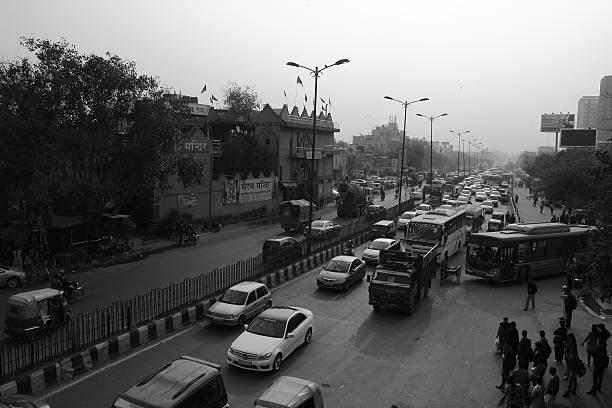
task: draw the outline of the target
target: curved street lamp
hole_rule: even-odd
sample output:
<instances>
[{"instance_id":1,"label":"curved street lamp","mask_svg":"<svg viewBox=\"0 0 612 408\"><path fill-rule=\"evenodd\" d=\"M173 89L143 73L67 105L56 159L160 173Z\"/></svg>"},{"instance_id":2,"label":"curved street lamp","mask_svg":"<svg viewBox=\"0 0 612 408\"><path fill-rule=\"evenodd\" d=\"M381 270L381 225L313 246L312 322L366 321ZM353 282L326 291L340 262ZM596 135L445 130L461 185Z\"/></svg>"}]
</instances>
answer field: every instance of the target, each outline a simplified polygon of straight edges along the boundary
<instances>
[{"instance_id":1,"label":"curved street lamp","mask_svg":"<svg viewBox=\"0 0 612 408\"><path fill-rule=\"evenodd\" d=\"M417 102L428 101L430 98L423 98L416 100L408 102L409 101L401 101L393 98L389 96L384 96L384 99L392 100L401 104L404 108L404 120L403 129L402 148L401 153L402 151L399 176L399 186L398 213L398 217L401 215L402 211L401 207L402 197L403 175L404 159L406 129L406 121L407 107L412 104Z\"/></svg>"},{"instance_id":2,"label":"curved street lamp","mask_svg":"<svg viewBox=\"0 0 612 408\"><path fill-rule=\"evenodd\" d=\"M447 113L440 114L435 116L429 116L418 113L415 115L418 116L428 119L430 122L430 169L429 184L431 189L433 177L433 121L438 118L445 116L447 116Z\"/></svg>"},{"instance_id":3,"label":"curved street lamp","mask_svg":"<svg viewBox=\"0 0 612 408\"><path fill-rule=\"evenodd\" d=\"M314 185L315 183L314 177L315 169L315 144L316 138L317 100L318 78L324 70L337 65L341 65L349 62L349 59L341 59L330 65L326 65L321 69L317 66L313 69L291 61L287 62L285 65L306 69L314 76L314 110L313 119L312 138L311 161L310 197L309 202L309 217L307 239L307 254L310 255L312 247L311 244L311 230L313 214Z\"/></svg>"}]
</instances>

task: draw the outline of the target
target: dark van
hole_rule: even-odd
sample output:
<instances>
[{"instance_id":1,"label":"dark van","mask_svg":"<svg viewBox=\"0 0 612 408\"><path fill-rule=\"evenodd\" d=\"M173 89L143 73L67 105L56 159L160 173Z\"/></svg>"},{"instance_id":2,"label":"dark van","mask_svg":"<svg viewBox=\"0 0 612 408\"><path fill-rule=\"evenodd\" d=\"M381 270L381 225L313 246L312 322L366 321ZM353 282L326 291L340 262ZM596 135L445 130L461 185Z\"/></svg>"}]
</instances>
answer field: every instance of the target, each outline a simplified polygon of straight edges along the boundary
<instances>
[{"instance_id":1,"label":"dark van","mask_svg":"<svg viewBox=\"0 0 612 408\"><path fill-rule=\"evenodd\" d=\"M302 248L301 242L291 237L275 237L268 239L264 242L262 252L262 261L268 263L273 263L277 262L285 264L297 261L297 260L301 259L302 252Z\"/></svg>"},{"instance_id":2,"label":"dark van","mask_svg":"<svg viewBox=\"0 0 612 408\"><path fill-rule=\"evenodd\" d=\"M370 239L373 240L373 239L386 237L387 238L395 238L397 230L396 222L391 220L382 220L373 224L370 231Z\"/></svg>"},{"instance_id":3,"label":"dark van","mask_svg":"<svg viewBox=\"0 0 612 408\"><path fill-rule=\"evenodd\" d=\"M229 408L228 398L220 372L220 366L206 361L187 356L180 357L162 367L119 395L112 406L114 408L138 407L149 408Z\"/></svg>"}]
</instances>

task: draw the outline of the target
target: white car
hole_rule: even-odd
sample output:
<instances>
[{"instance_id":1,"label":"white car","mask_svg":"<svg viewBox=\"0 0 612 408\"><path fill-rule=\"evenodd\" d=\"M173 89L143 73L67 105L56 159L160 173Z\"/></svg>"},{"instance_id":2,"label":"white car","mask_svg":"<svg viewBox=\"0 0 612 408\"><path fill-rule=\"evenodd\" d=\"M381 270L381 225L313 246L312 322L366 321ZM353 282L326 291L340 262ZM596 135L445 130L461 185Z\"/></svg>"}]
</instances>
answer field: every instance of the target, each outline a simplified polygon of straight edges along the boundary
<instances>
[{"instance_id":1,"label":"white car","mask_svg":"<svg viewBox=\"0 0 612 408\"><path fill-rule=\"evenodd\" d=\"M241 326L247 321L256 316L264 310L272 306L272 300L271 295L267 287L263 283L255 282L243 281L229 288L215 303L211 305L206 313L206 317L211 323L226 325L237 325Z\"/></svg>"},{"instance_id":2,"label":"white car","mask_svg":"<svg viewBox=\"0 0 612 408\"><path fill-rule=\"evenodd\" d=\"M485 214L492 214L494 206L492 201L490 200L485 200L481 205L481 207L483 210Z\"/></svg>"},{"instance_id":3,"label":"white car","mask_svg":"<svg viewBox=\"0 0 612 408\"><path fill-rule=\"evenodd\" d=\"M276 306L266 310L256 317L240 336L232 343L227 353L227 361L231 365L248 370L257 371L278 371L283 361L302 344L307 344L311 342L314 326L313 313L305 308L282 306Z\"/></svg>"},{"instance_id":4,"label":"white car","mask_svg":"<svg viewBox=\"0 0 612 408\"><path fill-rule=\"evenodd\" d=\"M499 202L500 198L499 194L495 193L491 193L489 197L489 200L493 203L494 207L498 207L499 206Z\"/></svg>"},{"instance_id":5,"label":"white car","mask_svg":"<svg viewBox=\"0 0 612 408\"><path fill-rule=\"evenodd\" d=\"M410 198L413 199L422 199L422 190L418 189L414 190L413 189L410 193Z\"/></svg>"},{"instance_id":6,"label":"white car","mask_svg":"<svg viewBox=\"0 0 612 408\"><path fill-rule=\"evenodd\" d=\"M419 215L425 214L427 212L432 210L433 208L431 205L427 204L420 204L415 208L415 212Z\"/></svg>"},{"instance_id":7,"label":"white car","mask_svg":"<svg viewBox=\"0 0 612 408\"><path fill-rule=\"evenodd\" d=\"M480 191L476 193L475 197L475 201L478 202L482 202L486 200L487 198L487 196L485 192L484 191Z\"/></svg>"},{"instance_id":8,"label":"white car","mask_svg":"<svg viewBox=\"0 0 612 408\"><path fill-rule=\"evenodd\" d=\"M405 230L407 227L411 219L418 215L415 211L405 211L400 217L397 222L397 229L401 230Z\"/></svg>"},{"instance_id":9,"label":"white car","mask_svg":"<svg viewBox=\"0 0 612 408\"><path fill-rule=\"evenodd\" d=\"M468 197L464 195L460 195L457 199L457 202L461 205L467 204L471 204L471 199L470 201L469 197Z\"/></svg>"},{"instance_id":10,"label":"white car","mask_svg":"<svg viewBox=\"0 0 612 408\"><path fill-rule=\"evenodd\" d=\"M378 238L368 244L362 255L362 260L367 264L378 264L379 260L380 250L400 250L400 241L395 239L387 238Z\"/></svg>"}]
</instances>

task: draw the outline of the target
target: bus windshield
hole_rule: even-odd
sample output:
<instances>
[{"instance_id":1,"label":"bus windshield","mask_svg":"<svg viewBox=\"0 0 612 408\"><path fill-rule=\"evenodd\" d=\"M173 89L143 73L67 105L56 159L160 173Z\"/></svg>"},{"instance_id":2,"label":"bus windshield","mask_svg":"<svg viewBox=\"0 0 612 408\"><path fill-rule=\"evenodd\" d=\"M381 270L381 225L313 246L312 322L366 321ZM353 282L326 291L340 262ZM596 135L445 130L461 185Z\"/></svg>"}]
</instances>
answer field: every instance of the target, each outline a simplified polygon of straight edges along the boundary
<instances>
[{"instance_id":1,"label":"bus windshield","mask_svg":"<svg viewBox=\"0 0 612 408\"><path fill-rule=\"evenodd\" d=\"M472 267L483 270L488 270L497 267L500 263L501 254L500 247L493 242L470 242L468 246L467 263Z\"/></svg>"},{"instance_id":2,"label":"bus windshield","mask_svg":"<svg viewBox=\"0 0 612 408\"><path fill-rule=\"evenodd\" d=\"M410 231L410 239L423 239L435 241L440 241L442 237L442 226L434 224L421 222L411 222L409 227Z\"/></svg>"}]
</instances>

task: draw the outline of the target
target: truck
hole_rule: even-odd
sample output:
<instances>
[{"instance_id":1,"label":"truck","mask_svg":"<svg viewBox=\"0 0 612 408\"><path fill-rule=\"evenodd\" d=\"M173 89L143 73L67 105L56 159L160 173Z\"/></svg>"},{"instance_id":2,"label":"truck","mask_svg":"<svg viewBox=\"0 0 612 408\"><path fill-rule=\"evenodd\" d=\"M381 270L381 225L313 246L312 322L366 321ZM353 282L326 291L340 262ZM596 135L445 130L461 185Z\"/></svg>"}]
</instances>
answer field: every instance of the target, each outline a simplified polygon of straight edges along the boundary
<instances>
[{"instance_id":1,"label":"truck","mask_svg":"<svg viewBox=\"0 0 612 408\"><path fill-rule=\"evenodd\" d=\"M419 302L428 295L432 280L435 276L436 260L439 245L435 244L424 253L417 253L411 250L390 250L380 250L379 264L367 279L369 283L369 303L376 312L384 308L398 309L410 314Z\"/></svg>"},{"instance_id":2,"label":"truck","mask_svg":"<svg viewBox=\"0 0 612 408\"><path fill-rule=\"evenodd\" d=\"M336 201L338 217L358 217L366 214L366 209L368 202L362 189L356 183L340 183L338 190L339 194Z\"/></svg>"},{"instance_id":3,"label":"truck","mask_svg":"<svg viewBox=\"0 0 612 408\"><path fill-rule=\"evenodd\" d=\"M310 203L308 200L302 199L294 200L285 201L280 203L280 222L281 226L286 232L295 231L302 232L308 227ZM313 219L321 219L321 216L316 205L313 203Z\"/></svg>"}]
</instances>

